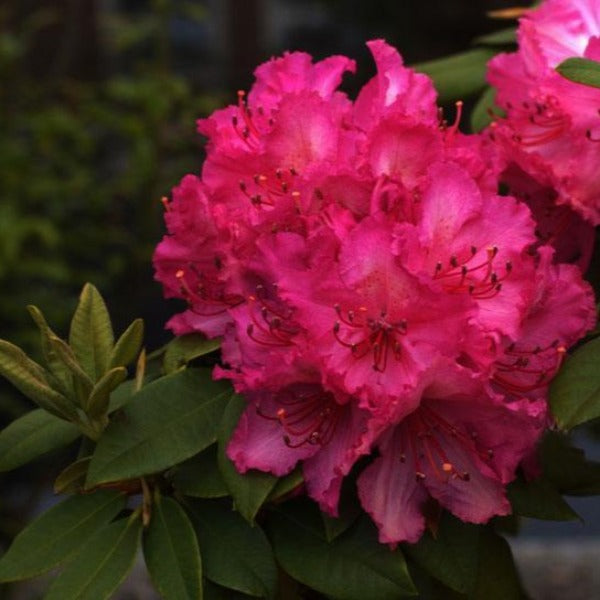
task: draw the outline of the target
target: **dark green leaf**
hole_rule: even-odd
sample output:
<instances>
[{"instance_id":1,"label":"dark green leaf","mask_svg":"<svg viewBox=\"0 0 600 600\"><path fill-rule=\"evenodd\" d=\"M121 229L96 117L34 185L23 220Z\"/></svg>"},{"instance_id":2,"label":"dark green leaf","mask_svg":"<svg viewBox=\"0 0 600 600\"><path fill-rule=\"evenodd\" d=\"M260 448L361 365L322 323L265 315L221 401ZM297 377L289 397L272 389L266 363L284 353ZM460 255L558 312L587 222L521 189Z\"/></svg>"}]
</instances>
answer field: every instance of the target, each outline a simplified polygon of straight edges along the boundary
<instances>
[{"instance_id":1,"label":"dark green leaf","mask_svg":"<svg viewBox=\"0 0 600 600\"><path fill-rule=\"evenodd\" d=\"M477 575L480 527L462 522L448 513L444 513L440 521L436 537L432 536L430 532L426 532L416 544L404 545L405 552L421 567L434 577L455 591L462 593L471 593Z\"/></svg>"},{"instance_id":2,"label":"dark green leaf","mask_svg":"<svg viewBox=\"0 0 600 600\"><path fill-rule=\"evenodd\" d=\"M138 549L142 525L140 518L118 520L97 531L88 539L75 558L53 582L44 600L107 600L123 581L132 567Z\"/></svg>"},{"instance_id":3,"label":"dark green leaf","mask_svg":"<svg viewBox=\"0 0 600 600\"><path fill-rule=\"evenodd\" d=\"M43 454L57 448L67 445L79 437L80 433L76 426L56 417L41 409L35 409L14 421L0 432L0 471L8 471L23 465Z\"/></svg>"},{"instance_id":4,"label":"dark green leaf","mask_svg":"<svg viewBox=\"0 0 600 600\"><path fill-rule=\"evenodd\" d=\"M217 464L217 446L213 445L202 452L176 467L171 477L172 484L178 492L184 495L201 498L215 498L227 496L229 491L222 477Z\"/></svg>"},{"instance_id":5,"label":"dark green leaf","mask_svg":"<svg viewBox=\"0 0 600 600\"><path fill-rule=\"evenodd\" d=\"M578 496L582 495L600 495L600 462L587 460L582 449L572 447L567 436L556 432L547 432L542 441L538 454L544 476L555 485L559 492L563 494Z\"/></svg>"},{"instance_id":6,"label":"dark green leaf","mask_svg":"<svg viewBox=\"0 0 600 600\"><path fill-rule=\"evenodd\" d=\"M67 419L77 419L76 409L64 395L52 389L49 385L45 370L39 365L30 359L19 347L0 339L0 374L10 381L20 391L44 409L56 416Z\"/></svg>"},{"instance_id":7,"label":"dark green leaf","mask_svg":"<svg viewBox=\"0 0 600 600\"><path fill-rule=\"evenodd\" d=\"M110 355L108 367L113 368L119 366L126 366L135 360L140 351L143 342L144 328L144 323L142 319L135 319L117 341Z\"/></svg>"},{"instance_id":8,"label":"dark green leaf","mask_svg":"<svg viewBox=\"0 0 600 600\"><path fill-rule=\"evenodd\" d=\"M84 485L91 457L87 456L77 460L69 465L59 474L54 483L54 491L56 494L65 493L72 493L81 491Z\"/></svg>"},{"instance_id":9,"label":"dark green leaf","mask_svg":"<svg viewBox=\"0 0 600 600\"><path fill-rule=\"evenodd\" d=\"M193 333L175 338L167 345L164 358L163 366L165 373L170 373L184 366L189 362L194 359L207 354L216 350L220 347L221 339L207 339L200 334Z\"/></svg>"},{"instance_id":10,"label":"dark green leaf","mask_svg":"<svg viewBox=\"0 0 600 600\"><path fill-rule=\"evenodd\" d=\"M277 570L270 545L263 531L257 526L252 527L241 518L239 514L229 509L218 501L202 500L193 500L189 505L191 517L197 532L202 556L205 576L213 582L228 588L254 596L271 598L275 596L277 584Z\"/></svg>"},{"instance_id":11,"label":"dark green leaf","mask_svg":"<svg viewBox=\"0 0 600 600\"><path fill-rule=\"evenodd\" d=\"M193 527L187 515L175 500L163 497L154 503L150 524L145 533L143 542L144 556L147 567L156 588L165 600L202 600L202 567L199 547Z\"/></svg>"},{"instance_id":12,"label":"dark green leaf","mask_svg":"<svg viewBox=\"0 0 600 600\"><path fill-rule=\"evenodd\" d=\"M595 418L600 417L600 338L596 338L579 348L572 356L568 357L551 385L550 392L550 404L552 412L558 423L561 427L568 429Z\"/></svg>"},{"instance_id":13,"label":"dark green leaf","mask_svg":"<svg viewBox=\"0 0 600 600\"><path fill-rule=\"evenodd\" d=\"M209 370L192 369L178 372L160 379L142 388L122 410L118 416L107 428L100 439L90 465L87 483L89 487L106 482L143 476L168 468L194 455L216 441L219 424L224 408L232 392L229 384L212 381Z\"/></svg>"},{"instance_id":14,"label":"dark green leaf","mask_svg":"<svg viewBox=\"0 0 600 600\"><path fill-rule=\"evenodd\" d=\"M303 483L304 479L303 476L302 469L299 467L287 475L278 479L276 484L269 494L267 501L276 501L281 500L288 494L292 492Z\"/></svg>"},{"instance_id":15,"label":"dark green leaf","mask_svg":"<svg viewBox=\"0 0 600 600\"><path fill-rule=\"evenodd\" d=\"M330 543L326 541L318 509L307 503L289 503L272 515L269 524L269 532L278 562L292 577L318 591L339 600L394 600L417 593L411 580L403 554L399 549L392 551L386 546L378 542L376 529L365 516L351 528Z\"/></svg>"},{"instance_id":16,"label":"dark green leaf","mask_svg":"<svg viewBox=\"0 0 600 600\"><path fill-rule=\"evenodd\" d=\"M50 337L58 337L49 327L42 313L37 307L30 305L27 308L32 318L40 330L40 335L43 354L48 367L58 381L61 387L59 391L65 395L72 391L72 377L70 372L61 359L57 355L50 341Z\"/></svg>"},{"instance_id":17,"label":"dark green leaf","mask_svg":"<svg viewBox=\"0 0 600 600\"><path fill-rule=\"evenodd\" d=\"M210 581L205 579L203 582L204 594L204 600L247 600L253 598L253 596L234 591L219 585L215 584Z\"/></svg>"},{"instance_id":18,"label":"dark green leaf","mask_svg":"<svg viewBox=\"0 0 600 600\"><path fill-rule=\"evenodd\" d=\"M226 447L247 403L241 397L234 395L230 400L223 414L219 437L218 458L219 469L228 488L234 500L236 508L249 522L253 521L260 507L273 489L277 481L277 477L258 471L249 471L243 475L238 472L234 465L226 455Z\"/></svg>"},{"instance_id":19,"label":"dark green leaf","mask_svg":"<svg viewBox=\"0 0 600 600\"><path fill-rule=\"evenodd\" d=\"M485 77L487 62L495 54L493 50L483 48L479 48L443 58L411 66L416 70L429 75L433 80L439 95L439 102L443 104L450 101L463 99L476 93L483 89L485 85Z\"/></svg>"},{"instance_id":20,"label":"dark green leaf","mask_svg":"<svg viewBox=\"0 0 600 600\"><path fill-rule=\"evenodd\" d=\"M100 418L106 415L109 408L109 401L111 392L119 386L127 377L127 369L123 366L110 369L102 376L93 388L89 396L87 403L84 407L86 414L92 419Z\"/></svg>"},{"instance_id":21,"label":"dark green leaf","mask_svg":"<svg viewBox=\"0 0 600 600\"><path fill-rule=\"evenodd\" d=\"M600 87L600 63L589 59L578 57L574 57L566 59L555 68L562 76L574 82L597 88Z\"/></svg>"},{"instance_id":22,"label":"dark green leaf","mask_svg":"<svg viewBox=\"0 0 600 600\"><path fill-rule=\"evenodd\" d=\"M49 342L57 357L62 361L66 368L70 371L74 378L74 384L77 397L81 406L85 406L94 384L90 378L77 361L76 357L72 350L67 343L55 336L49 336Z\"/></svg>"},{"instance_id":23,"label":"dark green leaf","mask_svg":"<svg viewBox=\"0 0 600 600\"><path fill-rule=\"evenodd\" d=\"M523 591L510 547L505 539L495 533L490 527L482 528L480 539L478 574L476 579L473 593L471 598L475 599L496 600L520 600L526 597Z\"/></svg>"},{"instance_id":24,"label":"dark green leaf","mask_svg":"<svg viewBox=\"0 0 600 600\"><path fill-rule=\"evenodd\" d=\"M475 38L474 43L491 46L501 46L515 44L517 43L516 36L516 29L513 27L502 29Z\"/></svg>"},{"instance_id":25,"label":"dark green leaf","mask_svg":"<svg viewBox=\"0 0 600 600\"><path fill-rule=\"evenodd\" d=\"M91 494L70 497L47 511L31 523L17 536L8 550L0 560L0 581L11 581L30 578L45 572L61 564L78 551L91 535L117 515L125 507L126 497L114 491L101 490Z\"/></svg>"},{"instance_id":26,"label":"dark green leaf","mask_svg":"<svg viewBox=\"0 0 600 600\"><path fill-rule=\"evenodd\" d=\"M88 283L84 287L81 293L79 303L72 319L69 337L69 343L84 370L94 382L102 376L108 367L114 343L114 336L110 319L104 300L96 288Z\"/></svg>"},{"instance_id":27,"label":"dark green leaf","mask_svg":"<svg viewBox=\"0 0 600 600\"><path fill-rule=\"evenodd\" d=\"M575 520L579 517L562 497L555 487L549 482L542 478L526 483L522 478L518 478L507 487L507 495L513 508L514 513L523 516L540 519L551 520Z\"/></svg>"}]
</instances>

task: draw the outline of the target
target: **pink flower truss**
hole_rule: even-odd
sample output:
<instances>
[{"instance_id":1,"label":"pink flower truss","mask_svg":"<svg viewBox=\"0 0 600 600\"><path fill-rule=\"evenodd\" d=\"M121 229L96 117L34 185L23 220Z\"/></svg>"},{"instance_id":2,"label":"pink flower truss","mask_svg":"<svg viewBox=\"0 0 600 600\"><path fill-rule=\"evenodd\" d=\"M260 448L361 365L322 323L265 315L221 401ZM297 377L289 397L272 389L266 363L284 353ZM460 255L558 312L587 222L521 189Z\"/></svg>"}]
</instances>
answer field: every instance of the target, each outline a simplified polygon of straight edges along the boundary
<instances>
[{"instance_id":1,"label":"pink flower truss","mask_svg":"<svg viewBox=\"0 0 600 600\"><path fill-rule=\"evenodd\" d=\"M535 179L541 186L556 190L555 202L571 208L593 225L600 225L600 180L597 176L597 168L600 158L600 90L568 81L555 71L556 66L569 57L581 56L600 61L600 9L596 0L546 0L540 7L530 11L521 19L518 32L519 52L499 55L489 63L488 79L497 90L497 103L506 111L506 118L498 120L492 127L492 135L503 148L510 160ZM564 211L562 217L568 220L570 216Z\"/></svg>"},{"instance_id":2,"label":"pink flower truss","mask_svg":"<svg viewBox=\"0 0 600 600\"><path fill-rule=\"evenodd\" d=\"M359 458L378 453L359 478L359 497L379 527L381 542L416 541L424 529L423 504L433 500L468 522L480 523L511 510L504 491L521 460L533 450L546 421L546 389L565 351L594 324L593 295L576 267L552 264L553 251L537 238L530 208L517 198L497 196L498 169L486 138L460 134L457 119L451 125L441 118L431 80L404 67L397 51L379 39L369 43L378 71L353 102L337 88L345 71L354 71L354 62L338 56L313 64L309 55L292 52L258 67L251 92L238 94L238 103L199 121L199 129L209 140L201 179L187 175L166 204L167 234L154 253L156 275L168 295L185 299L188 308L167 324L177 335L199 331L210 337L222 336L223 365L215 369L215 377L227 378L249 402L226 451L241 473L253 468L283 476L301 463L307 492L328 513L336 515L341 483Z\"/></svg>"}]
</instances>

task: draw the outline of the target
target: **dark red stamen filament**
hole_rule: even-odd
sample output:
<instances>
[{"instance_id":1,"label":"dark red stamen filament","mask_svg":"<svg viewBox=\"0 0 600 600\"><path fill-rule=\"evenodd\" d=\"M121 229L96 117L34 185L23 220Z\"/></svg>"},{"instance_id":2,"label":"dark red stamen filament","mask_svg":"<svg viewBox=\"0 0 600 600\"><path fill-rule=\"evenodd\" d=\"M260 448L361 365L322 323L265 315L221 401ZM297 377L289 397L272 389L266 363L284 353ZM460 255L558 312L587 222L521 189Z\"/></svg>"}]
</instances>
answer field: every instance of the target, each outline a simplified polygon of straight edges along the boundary
<instances>
[{"instance_id":1,"label":"dark red stamen filament","mask_svg":"<svg viewBox=\"0 0 600 600\"><path fill-rule=\"evenodd\" d=\"M408 324L405 319L395 322L389 322L385 311L381 312L379 318L366 317L367 308L361 306L357 311L349 310L344 314L340 306L336 304L335 309L339 319L334 324L333 333L337 341L342 345L350 349L355 358L362 358L369 353L373 353L373 369L380 372L385 372L388 362L388 355L391 351L394 358L399 361L401 357L401 349L400 338L407 333ZM341 330L343 326L346 330L343 336ZM362 337L355 336L362 331Z\"/></svg>"},{"instance_id":2,"label":"dark red stamen filament","mask_svg":"<svg viewBox=\"0 0 600 600\"><path fill-rule=\"evenodd\" d=\"M342 415L343 407L336 402L332 394L323 390L317 386L311 386L312 389L302 390L288 388L276 394L273 398L279 406L274 414L267 414L258 405L257 410L259 415L267 419L279 422L285 432L283 438L286 445L291 448L297 448L307 444L314 444L325 445L331 440Z\"/></svg>"}]
</instances>

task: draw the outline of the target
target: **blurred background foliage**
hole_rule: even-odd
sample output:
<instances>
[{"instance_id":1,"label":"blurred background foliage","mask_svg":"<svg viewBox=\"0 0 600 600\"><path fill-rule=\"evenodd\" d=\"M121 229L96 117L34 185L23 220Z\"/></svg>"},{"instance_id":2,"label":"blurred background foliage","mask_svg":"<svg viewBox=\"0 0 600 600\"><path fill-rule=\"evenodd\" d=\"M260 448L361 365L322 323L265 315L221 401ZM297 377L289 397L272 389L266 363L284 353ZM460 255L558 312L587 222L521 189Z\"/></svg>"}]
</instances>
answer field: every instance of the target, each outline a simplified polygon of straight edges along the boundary
<instances>
[{"instance_id":1,"label":"blurred background foliage","mask_svg":"<svg viewBox=\"0 0 600 600\"><path fill-rule=\"evenodd\" d=\"M146 319L148 347L155 348L167 338L162 325L176 307L164 302L159 286L152 281L151 254L163 233L161 197L187 172L199 172L202 160L202 142L196 134L194 121L219 106L234 101L236 89L249 87L255 65L286 49L304 49L319 58L339 52L359 59L359 73L346 88L355 91L374 71L363 42L373 37L384 37L400 49L410 64L465 50L476 36L508 26L485 17L489 10L530 3L513 0L369 0L82 0L4 0L0 5L0 325L0 336L36 354L37 335L24 306L38 304L58 334L65 335L78 292L85 281L93 282L106 298L118 330L138 315ZM40 491L53 476L51 456L47 462L0 478L0 529L8 538L18 530L31 507L37 505ZM0 427L28 408L27 403L5 383L0 381Z\"/></svg>"}]
</instances>

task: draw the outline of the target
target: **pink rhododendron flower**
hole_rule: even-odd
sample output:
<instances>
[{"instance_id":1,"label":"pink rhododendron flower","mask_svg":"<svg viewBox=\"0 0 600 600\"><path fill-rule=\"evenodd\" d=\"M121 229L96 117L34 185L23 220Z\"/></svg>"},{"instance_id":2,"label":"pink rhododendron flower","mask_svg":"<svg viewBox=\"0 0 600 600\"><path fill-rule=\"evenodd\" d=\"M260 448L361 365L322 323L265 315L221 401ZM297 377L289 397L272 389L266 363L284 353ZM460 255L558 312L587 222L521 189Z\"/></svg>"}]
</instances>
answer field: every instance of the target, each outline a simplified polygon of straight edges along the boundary
<instances>
[{"instance_id":1,"label":"pink rhododendron flower","mask_svg":"<svg viewBox=\"0 0 600 600\"><path fill-rule=\"evenodd\" d=\"M374 454L359 480L359 496L364 507L378 525L382 542L416 541L424 529L423 503L434 500L465 521L480 523L511 510L504 492L522 458L531 454L546 421L546 387L560 365L561 354L594 324L592 293L576 267L552 264L553 252L539 234L525 197L497 196L499 170L506 166L485 136L466 136L458 130L460 111L452 125L441 119L431 80L406 68L396 50L379 40L368 43L378 70L353 101L337 89L344 72L354 70L353 61L337 56L314 64L306 53L290 53L259 66L252 90L238 95L238 103L199 121L199 130L209 138L201 178L188 175L174 191L165 216L168 232L154 254L156 276L169 296L181 297L189 307L167 324L177 335L189 332L222 337L222 364L215 368L214 377L229 379L248 402L226 452L241 473L253 468L282 476L301 464L307 493L328 513L336 515L342 481L361 458Z\"/></svg>"},{"instance_id":2,"label":"pink rhododendron flower","mask_svg":"<svg viewBox=\"0 0 600 600\"><path fill-rule=\"evenodd\" d=\"M600 156L600 118L598 111L600 104L600 90L568 81L555 72L556 65L569 57L581 56L600 61L600 13L596 0L548 0L539 7L526 13L521 20L518 33L519 52L499 55L489 63L488 79L497 90L497 102L506 112L506 119L499 119L492 127L492 135L504 150L508 159L537 180L541 186L556 189L556 203L571 207L593 225L600 224L600 181L596 175Z\"/></svg>"}]
</instances>

